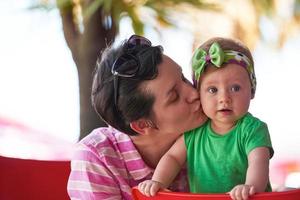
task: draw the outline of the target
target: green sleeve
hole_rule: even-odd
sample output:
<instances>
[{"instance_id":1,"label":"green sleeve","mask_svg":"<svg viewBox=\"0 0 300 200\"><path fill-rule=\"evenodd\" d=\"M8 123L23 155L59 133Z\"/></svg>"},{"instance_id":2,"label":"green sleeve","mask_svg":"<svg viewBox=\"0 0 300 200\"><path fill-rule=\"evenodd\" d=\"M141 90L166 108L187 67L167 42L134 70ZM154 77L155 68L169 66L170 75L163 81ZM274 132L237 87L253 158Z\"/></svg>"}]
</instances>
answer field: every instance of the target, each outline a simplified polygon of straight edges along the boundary
<instances>
[{"instance_id":1,"label":"green sleeve","mask_svg":"<svg viewBox=\"0 0 300 200\"><path fill-rule=\"evenodd\" d=\"M267 125L263 122L259 121L259 122L254 123L249 126L248 125L248 129L245 144L245 148L247 155L248 155L250 151L258 147L268 147L270 151L270 157L271 159L274 153L274 150L273 150L271 141Z\"/></svg>"}]
</instances>

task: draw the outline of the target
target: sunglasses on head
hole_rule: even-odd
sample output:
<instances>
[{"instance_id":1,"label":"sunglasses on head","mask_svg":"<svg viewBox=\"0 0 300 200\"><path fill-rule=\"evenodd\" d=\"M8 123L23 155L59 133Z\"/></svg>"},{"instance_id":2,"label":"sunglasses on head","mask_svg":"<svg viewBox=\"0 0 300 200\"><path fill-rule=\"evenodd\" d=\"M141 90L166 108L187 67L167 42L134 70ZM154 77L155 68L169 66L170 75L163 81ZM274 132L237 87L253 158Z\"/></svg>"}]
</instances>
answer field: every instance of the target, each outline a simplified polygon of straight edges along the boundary
<instances>
[{"instance_id":1,"label":"sunglasses on head","mask_svg":"<svg viewBox=\"0 0 300 200\"><path fill-rule=\"evenodd\" d=\"M151 41L144 37L136 35L132 35L127 41L125 45L128 51L127 51L116 59L111 69L111 73L113 74L114 78L114 103L117 109L118 95L118 77L130 78L135 77L140 68L140 62L137 56L136 56L131 53L130 54L130 49L132 49L136 46L142 45L146 46L151 47Z\"/></svg>"}]
</instances>

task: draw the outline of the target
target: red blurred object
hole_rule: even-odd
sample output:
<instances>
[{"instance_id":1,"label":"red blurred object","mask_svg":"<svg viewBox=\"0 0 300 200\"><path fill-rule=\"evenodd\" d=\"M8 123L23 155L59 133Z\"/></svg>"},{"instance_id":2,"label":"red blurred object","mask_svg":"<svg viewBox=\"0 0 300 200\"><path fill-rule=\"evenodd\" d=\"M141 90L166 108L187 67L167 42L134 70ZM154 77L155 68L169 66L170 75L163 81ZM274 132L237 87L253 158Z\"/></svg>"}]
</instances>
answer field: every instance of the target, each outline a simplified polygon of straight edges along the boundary
<instances>
[{"instance_id":1,"label":"red blurred object","mask_svg":"<svg viewBox=\"0 0 300 200\"><path fill-rule=\"evenodd\" d=\"M133 188L132 191L133 199L136 200L231 200L230 196L227 194L194 194L190 193L172 192L166 192L162 191L158 193L155 197L147 197L141 194L137 188ZM280 192L268 192L264 193L256 194L250 197L249 200L299 200L300 198L300 189L295 189L293 190L286 191Z\"/></svg>"},{"instance_id":2,"label":"red blurred object","mask_svg":"<svg viewBox=\"0 0 300 200\"><path fill-rule=\"evenodd\" d=\"M283 156L279 157L279 159L272 161L272 165L270 167L270 173L271 183L277 184L279 187L279 188L287 186L287 187L291 187L292 186L285 185L287 184L286 181L289 174L293 173L300 172L300 162L299 155L292 156L290 155L285 155L287 156ZM300 182L299 184L299 182L292 187L298 187L299 187ZM274 189L273 184L272 187Z\"/></svg>"},{"instance_id":3,"label":"red blurred object","mask_svg":"<svg viewBox=\"0 0 300 200\"><path fill-rule=\"evenodd\" d=\"M48 160L71 160L74 144L74 143L66 141L48 133L46 131L38 130L34 128L11 119L6 118L0 116L0 155L3 156L10 157L27 159Z\"/></svg>"},{"instance_id":4,"label":"red blurred object","mask_svg":"<svg viewBox=\"0 0 300 200\"><path fill-rule=\"evenodd\" d=\"M56 161L34 160L21 159L17 158L12 158L0 156L0 200L20 200L24 199L35 200L66 200L70 199L68 196L66 188L67 188L67 182L70 171L70 161Z\"/></svg>"}]
</instances>

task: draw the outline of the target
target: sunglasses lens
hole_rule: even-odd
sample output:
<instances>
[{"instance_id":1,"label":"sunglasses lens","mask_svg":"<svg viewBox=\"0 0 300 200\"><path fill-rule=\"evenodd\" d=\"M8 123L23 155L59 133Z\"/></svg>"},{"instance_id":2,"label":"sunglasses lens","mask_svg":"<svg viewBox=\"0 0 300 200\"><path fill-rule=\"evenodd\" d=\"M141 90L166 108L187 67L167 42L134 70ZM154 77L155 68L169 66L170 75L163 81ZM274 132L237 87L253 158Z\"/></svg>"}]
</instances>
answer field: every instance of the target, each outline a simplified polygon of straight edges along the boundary
<instances>
[{"instance_id":1,"label":"sunglasses lens","mask_svg":"<svg viewBox=\"0 0 300 200\"><path fill-rule=\"evenodd\" d=\"M151 41L146 38L136 35L134 35L129 38L127 44L128 42L128 48L130 49L134 47L134 46L141 45L151 46Z\"/></svg>"},{"instance_id":2,"label":"sunglasses lens","mask_svg":"<svg viewBox=\"0 0 300 200\"><path fill-rule=\"evenodd\" d=\"M134 77L139 69L140 65L138 58L132 54L128 52L119 57L115 62L113 65L112 69L112 73L119 76L124 77ZM133 35L128 39L127 44L127 50L132 50L130 49L136 46L143 45L150 47L151 47L151 41L146 38L137 35Z\"/></svg>"},{"instance_id":3,"label":"sunglasses lens","mask_svg":"<svg viewBox=\"0 0 300 200\"><path fill-rule=\"evenodd\" d=\"M118 59L114 66L113 71L119 72L118 73L119 75L124 76L129 76L127 77L133 76L135 75L139 68L139 66L138 62L135 57L129 54L125 54L118 58Z\"/></svg>"},{"instance_id":4,"label":"sunglasses lens","mask_svg":"<svg viewBox=\"0 0 300 200\"><path fill-rule=\"evenodd\" d=\"M149 47L151 47L151 41L146 38L137 35L133 35L128 39L127 44L127 48L128 52L126 52L118 58L116 60L113 65L111 69L111 71L114 76L114 103L116 107L117 111L118 109L118 87L119 89L118 77L133 77L137 76L137 73L140 67L140 62L138 58L134 55L130 53L129 52L136 46L143 45Z\"/></svg>"}]
</instances>

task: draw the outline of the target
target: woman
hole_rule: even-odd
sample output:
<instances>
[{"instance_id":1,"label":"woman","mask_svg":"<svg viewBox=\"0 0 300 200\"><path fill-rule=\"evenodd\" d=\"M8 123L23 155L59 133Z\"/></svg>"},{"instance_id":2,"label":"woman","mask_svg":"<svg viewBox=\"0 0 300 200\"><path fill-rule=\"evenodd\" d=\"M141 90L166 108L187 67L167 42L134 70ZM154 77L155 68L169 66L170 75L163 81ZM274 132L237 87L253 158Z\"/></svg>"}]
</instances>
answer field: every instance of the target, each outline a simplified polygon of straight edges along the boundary
<instances>
[{"instance_id":1,"label":"woman","mask_svg":"<svg viewBox=\"0 0 300 200\"><path fill-rule=\"evenodd\" d=\"M203 114L198 93L184 77L181 68L170 58L163 54L162 46L152 46L149 40L140 36L134 35L116 48L108 47L103 53L101 58L98 62L94 77L92 93L92 103L99 116L110 126L96 129L80 142L71 163L71 172L68 184L68 192L71 199L132 199L130 188L145 180L151 178L154 169L161 158L181 134L188 130L195 128L204 123L207 117ZM186 174L183 170L171 186L172 191L187 191Z\"/></svg>"}]
</instances>

